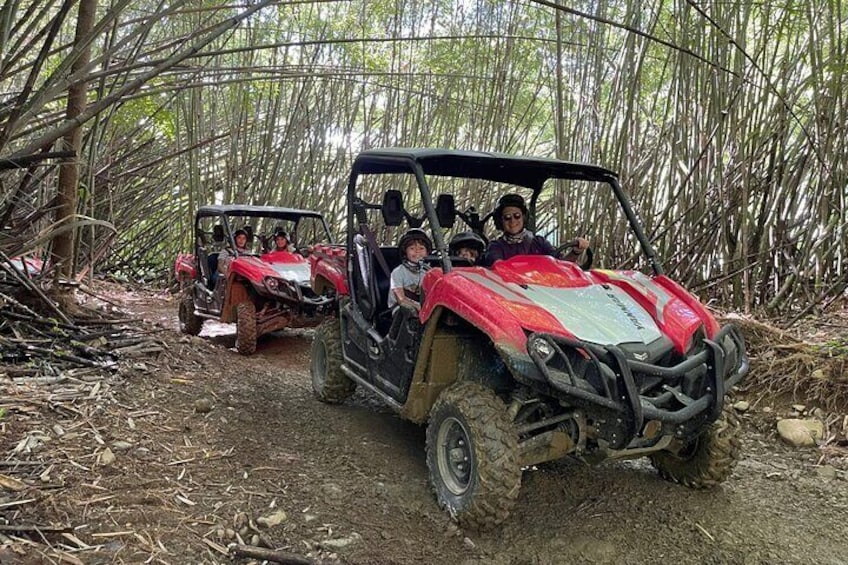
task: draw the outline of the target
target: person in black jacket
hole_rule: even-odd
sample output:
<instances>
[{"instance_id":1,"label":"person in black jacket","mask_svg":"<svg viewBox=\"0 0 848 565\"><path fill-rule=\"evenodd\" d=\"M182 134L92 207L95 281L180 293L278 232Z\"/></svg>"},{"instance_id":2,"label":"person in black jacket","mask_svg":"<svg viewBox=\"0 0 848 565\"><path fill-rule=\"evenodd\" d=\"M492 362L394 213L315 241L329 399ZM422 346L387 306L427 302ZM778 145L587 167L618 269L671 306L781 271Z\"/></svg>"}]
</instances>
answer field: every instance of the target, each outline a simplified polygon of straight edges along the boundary
<instances>
[{"instance_id":1,"label":"person in black jacket","mask_svg":"<svg viewBox=\"0 0 848 565\"><path fill-rule=\"evenodd\" d=\"M497 260L507 259L519 255L543 255L556 256L556 250L544 237L536 235L525 228L528 209L522 196L513 192L502 196L499 200L493 216L495 227L503 232L501 237L490 242L483 260L483 264L490 266ZM562 259L572 261L581 266L586 265L589 240L578 236L576 243Z\"/></svg>"}]
</instances>

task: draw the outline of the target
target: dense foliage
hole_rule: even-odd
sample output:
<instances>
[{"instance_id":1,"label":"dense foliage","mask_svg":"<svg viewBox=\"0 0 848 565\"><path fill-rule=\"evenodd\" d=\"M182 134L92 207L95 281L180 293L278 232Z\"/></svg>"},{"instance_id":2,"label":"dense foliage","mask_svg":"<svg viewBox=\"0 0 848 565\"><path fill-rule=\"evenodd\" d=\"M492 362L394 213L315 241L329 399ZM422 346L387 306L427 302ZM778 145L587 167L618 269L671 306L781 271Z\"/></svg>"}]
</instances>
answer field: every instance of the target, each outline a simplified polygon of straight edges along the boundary
<instances>
[{"instance_id":1,"label":"dense foliage","mask_svg":"<svg viewBox=\"0 0 848 565\"><path fill-rule=\"evenodd\" d=\"M730 306L783 315L827 302L842 294L848 280L841 261L848 245L844 215L848 175L846 76L846 18L840 1L814 0L804 3L699 2L680 0L651 2L573 3L566 9L548 1L418 2L407 0L259 2L221 5L203 0L176 0L170 3L118 0L99 6L91 33L76 38L77 9L75 0L4 1L0 7L0 246L8 255L45 247L43 236L56 227L47 211L56 197L59 139L79 122L84 124L79 164L78 214L113 224L116 232L91 221L76 231L75 273L88 272L89 265L138 277L166 273L174 254L188 246L192 211L205 202L236 202L314 208L326 213L338 231L344 224L343 194L349 160L362 148L395 145L493 150L596 162L619 171L671 275ZM627 264L614 217L590 198L561 199L551 192L549 209L592 228L592 238L609 266ZM88 84L88 108L73 122L64 119L68 87L83 78ZM84 45L91 48L90 63L73 70Z\"/></svg>"}]
</instances>

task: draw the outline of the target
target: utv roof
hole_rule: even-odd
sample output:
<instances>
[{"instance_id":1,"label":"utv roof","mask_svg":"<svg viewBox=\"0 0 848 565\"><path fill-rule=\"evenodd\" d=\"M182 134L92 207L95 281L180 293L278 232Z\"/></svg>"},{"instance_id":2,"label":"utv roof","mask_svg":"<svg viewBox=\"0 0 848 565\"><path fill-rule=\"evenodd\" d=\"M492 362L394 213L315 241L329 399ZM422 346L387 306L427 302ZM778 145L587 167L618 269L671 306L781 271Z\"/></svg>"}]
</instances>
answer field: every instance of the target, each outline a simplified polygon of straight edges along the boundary
<instances>
[{"instance_id":1,"label":"utv roof","mask_svg":"<svg viewBox=\"0 0 848 565\"><path fill-rule=\"evenodd\" d=\"M465 178L476 178L513 184L534 189L540 187L550 178L604 182L617 177L616 173L604 167L547 158L518 156L501 153L424 148L381 148L360 152L354 163L353 172L364 174L414 173L416 166L420 166L425 175L446 176Z\"/></svg>"},{"instance_id":2,"label":"utv roof","mask_svg":"<svg viewBox=\"0 0 848 565\"><path fill-rule=\"evenodd\" d=\"M295 220L300 217L312 217L321 218L322 216L319 212L308 210L268 206L238 205L213 205L201 206L198 210L197 215L202 217L209 216L215 216L223 214L230 216L259 216L270 217L287 220Z\"/></svg>"}]
</instances>

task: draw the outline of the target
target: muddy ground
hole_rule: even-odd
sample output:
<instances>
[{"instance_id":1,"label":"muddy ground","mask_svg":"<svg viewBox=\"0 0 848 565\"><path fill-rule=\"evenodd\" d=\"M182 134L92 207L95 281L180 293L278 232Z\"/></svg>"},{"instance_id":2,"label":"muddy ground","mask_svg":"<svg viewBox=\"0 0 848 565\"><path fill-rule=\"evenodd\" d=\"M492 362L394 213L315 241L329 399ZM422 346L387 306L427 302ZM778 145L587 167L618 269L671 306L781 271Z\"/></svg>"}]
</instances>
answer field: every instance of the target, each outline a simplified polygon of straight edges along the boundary
<instances>
[{"instance_id":1,"label":"muddy ground","mask_svg":"<svg viewBox=\"0 0 848 565\"><path fill-rule=\"evenodd\" d=\"M168 348L158 357L137 361L114 373L88 402L81 400L66 410L46 402L22 412L8 411L2 421L0 444L5 459L27 464L0 467L0 473L26 481L32 488L0 498L0 523L52 525L65 531L14 533L0 548L0 563L233 563L226 553L228 543L266 543L303 558L355 564L411 564L724 563L848 563L848 479L843 458L830 459L825 467L820 448L791 448L778 441L773 422L791 407L764 399L744 413L744 457L732 477L717 490L695 491L661 480L645 459L590 467L575 461L525 473L518 503L509 520L495 532L460 531L438 507L427 485L423 428L402 421L361 391L342 406L329 406L314 400L308 374L311 330L284 331L261 340L256 354L245 358L234 351L234 327L208 323L198 339L177 334L176 301L167 294L112 292L110 296L133 316L142 317ZM28 453L12 451L36 427L43 442Z\"/></svg>"}]
</instances>

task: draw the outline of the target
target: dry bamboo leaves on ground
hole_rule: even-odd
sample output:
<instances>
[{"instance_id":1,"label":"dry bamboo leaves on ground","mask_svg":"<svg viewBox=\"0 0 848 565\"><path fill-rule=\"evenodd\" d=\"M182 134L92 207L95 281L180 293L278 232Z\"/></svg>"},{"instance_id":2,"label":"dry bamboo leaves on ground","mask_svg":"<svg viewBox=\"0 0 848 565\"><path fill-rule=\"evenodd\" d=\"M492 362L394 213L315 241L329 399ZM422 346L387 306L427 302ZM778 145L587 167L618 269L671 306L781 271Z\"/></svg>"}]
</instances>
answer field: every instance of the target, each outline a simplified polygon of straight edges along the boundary
<instances>
[{"instance_id":1,"label":"dry bamboo leaves on ground","mask_svg":"<svg viewBox=\"0 0 848 565\"><path fill-rule=\"evenodd\" d=\"M56 315L58 309L43 292L31 293L34 283L23 284L7 269L0 283L0 434L12 438L9 451L0 462L0 562L17 562L25 556L41 556L49 562L86 563L80 552L99 552L111 542L100 545L86 545L73 534L77 525L62 523L33 523L24 511L29 505L49 503L53 489L65 489L63 465L89 472L99 465L106 465L112 450L119 453L129 442L113 441L106 445L109 432L97 430L91 423L95 414L116 402L111 392L115 381L123 375L157 366L155 356L167 351L167 346L154 335L160 331L90 309L80 309L73 314ZM59 423L45 425L50 412L60 415ZM80 504L104 503L109 497L101 497ZM83 440L69 445L67 440Z\"/></svg>"}]
</instances>

